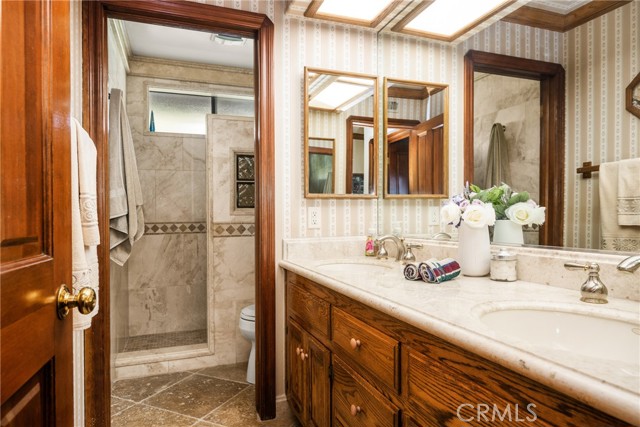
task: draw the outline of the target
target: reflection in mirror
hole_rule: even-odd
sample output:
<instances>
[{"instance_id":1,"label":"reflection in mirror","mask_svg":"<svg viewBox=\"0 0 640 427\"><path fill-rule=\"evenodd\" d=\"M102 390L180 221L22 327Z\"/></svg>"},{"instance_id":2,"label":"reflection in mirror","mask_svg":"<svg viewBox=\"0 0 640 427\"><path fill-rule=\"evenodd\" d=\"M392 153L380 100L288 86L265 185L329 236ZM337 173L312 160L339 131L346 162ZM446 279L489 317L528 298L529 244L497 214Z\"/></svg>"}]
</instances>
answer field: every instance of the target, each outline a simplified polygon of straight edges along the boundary
<instances>
[{"instance_id":1,"label":"reflection in mirror","mask_svg":"<svg viewBox=\"0 0 640 427\"><path fill-rule=\"evenodd\" d=\"M309 198L333 198L376 197L377 120L375 116L377 109L377 78L369 75L305 68L305 196Z\"/></svg>"},{"instance_id":2,"label":"reflection in mirror","mask_svg":"<svg viewBox=\"0 0 640 427\"><path fill-rule=\"evenodd\" d=\"M335 185L334 166L335 159L334 152L334 148L335 140L330 138L323 138L309 137L309 185L309 191L312 193L320 193L331 194Z\"/></svg>"},{"instance_id":3,"label":"reflection in mirror","mask_svg":"<svg viewBox=\"0 0 640 427\"><path fill-rule=\"evenodd\" d=\"M384 125L385 135L385 197L412 198L447 198L448 177L448 85L391 79L385 78L384 89L385 121Z\"/></svg>"},{"instance_id":4,"label":"reflection in mirror","mask_svg":"<svg viewBox=\"0 0 640 427\"><path fill-rule=\"evenodd\" d=\"M509 172L508 176L498 180L508 183L515 191L528 191L541 206L546 206L546 221L539 231L530 231L525 234L527 244L562 246L562 233L564 159L564 116L565 70L559 64L471 50L465 56L465 111L464 136L465 180L484 188L496 184L496 168L489 168L488 154L491 149L492 128L508 147L504 162L500 162L502 173Z\"/></svg>"}]
</instances>

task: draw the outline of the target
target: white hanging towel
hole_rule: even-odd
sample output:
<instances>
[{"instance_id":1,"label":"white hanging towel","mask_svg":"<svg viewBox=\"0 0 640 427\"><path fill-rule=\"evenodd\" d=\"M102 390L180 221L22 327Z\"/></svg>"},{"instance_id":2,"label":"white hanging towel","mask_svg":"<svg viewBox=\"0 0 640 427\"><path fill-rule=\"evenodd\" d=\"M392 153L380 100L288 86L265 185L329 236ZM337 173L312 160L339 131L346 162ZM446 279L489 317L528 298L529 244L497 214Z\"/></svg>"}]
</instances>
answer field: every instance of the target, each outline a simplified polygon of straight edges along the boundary
<instances>
[{"instance_id":1,"label":"white hanging towel","mask_svg":"<svg viewBox=\"0 0 640 427\"><path fill-rule=\"evenodd\" d=\"M601 249L619 251L638 252L640 249L640 228L633 226L623 226L619 225L617 202L618 200L618 190L620 162L611 162L609 163L601 163L599 171L599 185L601 236Z\"/></svg>"},{"instance_id":2,"label":"white hanging towel","mask_svg":"<svg viewBox=\"0 0 640 427\"><path fill-rule=\"evenodd\" d=\"M617 205L618 225L623 226L640 226L640 158L621 160L618 167L617 200Z\"/></svg>"},{"instance_id":3,"label":"white hanging towel","mask_svg":"<svg viewBox=\"0 0 640 427\"><path fill-rule=\"evenodd\" d=\"M71 150L72 234L72 286L75 294L83 287L91 287L99 296L99 278L97 250L100 241L97 206L97 162L97 152L94 142L76 119L71 118ZM87 315L83 315L77 310L73 310L73 324L75 330L88 329L91 325L91 320L98 312L99 307L98 302L93 311Z\"/></svg>"},{"instance_id":4,"label":"white hanging towel","mask_svg":"<svg viewBox=\"0 0 640 427\"><path fill-rule=\"evenodd\" d=\"M109 124L109 147L110 191L109 195L110 207L110 259L122 267L129 258L134 243L141 238L144 232L143 201L131 131L126 112L121 89L112 89L110 95Z\"/></svg>"}]
</instances>

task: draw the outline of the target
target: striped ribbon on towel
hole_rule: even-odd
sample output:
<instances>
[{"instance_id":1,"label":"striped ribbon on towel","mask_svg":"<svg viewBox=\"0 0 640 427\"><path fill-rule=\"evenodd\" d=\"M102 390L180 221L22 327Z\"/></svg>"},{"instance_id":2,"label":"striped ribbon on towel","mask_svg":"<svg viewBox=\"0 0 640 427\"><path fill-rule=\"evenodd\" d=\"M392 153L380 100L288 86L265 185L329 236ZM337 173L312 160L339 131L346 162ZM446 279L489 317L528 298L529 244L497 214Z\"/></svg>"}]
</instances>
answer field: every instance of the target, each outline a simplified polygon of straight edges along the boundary
<instances>
[{"instance_id":1,"label":"striped ribbon on towel","mask_svg":"<svg viewBox=\"0 0 640 427\"><path fill-rule=\"evenodd\" d=\"M422 280L429 283L441 283L452 279L456 277L460 274L460 266L458 262L451 258L446 258L439 261L434 258L422 262L417 265L409 263L404 267L404 275L407 280Z\"/></svg>"}]
</instances>

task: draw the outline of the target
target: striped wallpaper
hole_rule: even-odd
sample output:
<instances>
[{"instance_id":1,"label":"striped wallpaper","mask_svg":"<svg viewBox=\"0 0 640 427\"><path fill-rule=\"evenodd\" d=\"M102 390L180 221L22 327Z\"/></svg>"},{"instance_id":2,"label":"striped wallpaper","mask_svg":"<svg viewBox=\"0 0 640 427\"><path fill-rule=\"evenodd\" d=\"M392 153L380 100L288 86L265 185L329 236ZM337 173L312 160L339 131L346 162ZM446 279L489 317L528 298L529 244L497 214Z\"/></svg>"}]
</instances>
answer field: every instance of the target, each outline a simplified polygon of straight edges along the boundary
<instances>
[{"instance_id":1,"label":"striped wallpaper","mask_svg":"<svg viewBox=\"0 0 640 427\"><path fill-rule=\"evenodd\" d=\"M471 49L562 63L567 71L567 133L565 238L566 246L598 247L598 178L583 180L573 172L584 161L602 162L638 156L639 122L625 110L621 100L626 86L639 70L640 32L640 3L634 2L564 34L512 24L497 22L456 46L447 45L413 37L388 34L377 35L368 29L319 22L284 14L285 2L274 0L197 0L204 3L267 14L276 25L276 125L279 221L282 237L364 235L366 229L380 221L380 231L390 231L392 224L400 220L406 233L431 233L438 230L428 227L423 219L425 208L439 202L415 200L313 200L304 198L303 149L303 67L307 66L365 73L398 78L450 84L450 188L452 192L462 187L463 71L463 55ZM320 206L322 215L322 229L307 230L305 209L309 206Z\"/></svg>"}]
</instances>

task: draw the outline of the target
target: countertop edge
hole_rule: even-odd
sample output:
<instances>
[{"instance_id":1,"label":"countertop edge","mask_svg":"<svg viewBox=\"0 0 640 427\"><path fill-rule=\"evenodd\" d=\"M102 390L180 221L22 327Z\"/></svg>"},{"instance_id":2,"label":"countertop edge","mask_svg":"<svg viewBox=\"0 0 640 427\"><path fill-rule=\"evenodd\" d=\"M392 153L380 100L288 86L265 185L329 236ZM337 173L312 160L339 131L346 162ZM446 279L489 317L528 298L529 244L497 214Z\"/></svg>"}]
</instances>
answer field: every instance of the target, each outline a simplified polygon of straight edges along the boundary
<instances>
[{"instance_id":1,"label":"countertop edge","mask_svg":"<svg viewBox=\"0 0 640 427\"><path fill-rule=\"evenodd\" d=\"M456 325L400 305L383 297L368 293L337 280L324 276L290 261L280 260L279 266L353 299L444 340L540 383L610 415L640 427L640 399L638 395L543 358L500 341L477 333ZM602 400L603 393L608 397ZM389 305L396 304L395 308Z\"/></svg>"}]
</instances>

